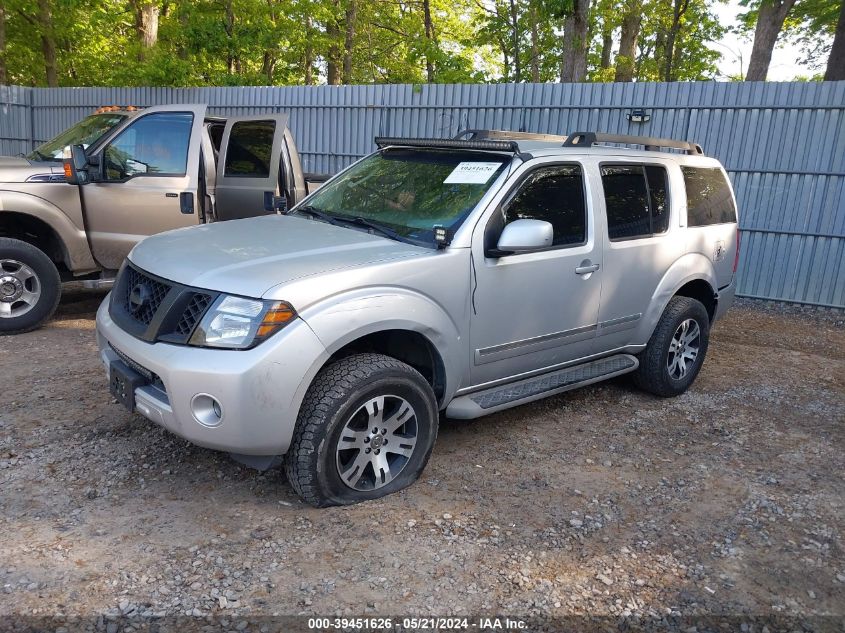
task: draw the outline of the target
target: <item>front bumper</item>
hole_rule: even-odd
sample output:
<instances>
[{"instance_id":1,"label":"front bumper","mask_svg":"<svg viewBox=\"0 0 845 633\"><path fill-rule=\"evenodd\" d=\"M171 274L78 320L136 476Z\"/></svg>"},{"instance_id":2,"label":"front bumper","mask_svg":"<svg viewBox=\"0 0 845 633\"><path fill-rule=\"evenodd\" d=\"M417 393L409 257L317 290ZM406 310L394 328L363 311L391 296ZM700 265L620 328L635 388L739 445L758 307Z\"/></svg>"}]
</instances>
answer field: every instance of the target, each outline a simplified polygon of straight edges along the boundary
<instances>
[{"instance_id":1,"label":"front bumper","mask_svg":"<svg viewBox=\"0 0 845 633\"><path fill-rule=\"evenodd\" d=\"M119 328L108 314L109 297L105 298L97 313L97 339L101 359L108 374L109 363L122 357L159 376L161 384L140 387L135 390L136 412L193 443L208 448L247 455L280 455L288 450L301 403L311 381L328 357L327 351L306 323L298 319L252 350L219 350L141 341ZM197 394L209 394L220 402L223 414L219 424L212 427L201 424L192 412L191 401Z\"/></svg>"}]
</instances>

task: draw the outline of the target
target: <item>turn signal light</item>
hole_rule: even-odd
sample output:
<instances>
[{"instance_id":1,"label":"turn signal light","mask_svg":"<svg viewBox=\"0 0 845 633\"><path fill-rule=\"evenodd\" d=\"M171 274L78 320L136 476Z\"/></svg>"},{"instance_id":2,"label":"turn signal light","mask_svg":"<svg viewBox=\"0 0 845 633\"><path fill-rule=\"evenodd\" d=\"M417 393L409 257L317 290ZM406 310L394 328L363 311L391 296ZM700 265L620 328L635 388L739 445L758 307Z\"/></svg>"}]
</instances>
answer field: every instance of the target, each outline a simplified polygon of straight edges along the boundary
<instances>
[{"instance_id":1,"label":"turn signal light","mask_svg":"<svg viewBox=\"0 0 845 633\"><path fill-rule=\"evenodd\" d=\"M264 338L270 335L291 321L296 317L296 313L291 306L283 302L278 302L266 312L258 329L256 334L257 338Z\"/></svg>"},{"instance_id":2,"label":"turn signal light","mask_svg":"<svg viewBox=\"0 0 845 633\"><path fill-rule=\"evenodd\" d=\"M71 179L73 174L72 173L72 169L70 164L67 160L63 164L63 166L64 174L66 179Z\"/></svg>"}]
</instances>

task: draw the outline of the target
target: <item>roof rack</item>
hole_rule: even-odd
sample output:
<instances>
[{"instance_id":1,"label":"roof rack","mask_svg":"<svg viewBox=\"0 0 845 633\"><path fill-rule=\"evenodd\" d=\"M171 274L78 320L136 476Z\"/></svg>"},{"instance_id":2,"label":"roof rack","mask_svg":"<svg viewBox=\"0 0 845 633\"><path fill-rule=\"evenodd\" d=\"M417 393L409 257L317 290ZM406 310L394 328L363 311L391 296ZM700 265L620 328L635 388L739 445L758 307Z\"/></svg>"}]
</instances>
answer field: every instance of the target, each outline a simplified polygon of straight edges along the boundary
<instances>
[{"instance_id":1,"label":"roof rack","mask_svg":"<svg viewBox=\"0 0 845 633\"><path fill-rule=\"evenodd\" d=\"M519 146L515 141L495 140L469 140L422 138L380 137L375 137L375 144L380 148L387 146L412 147L480 150L514 153L519 153Z\"/></svg>"},{"instance_id":2,"label":"roof rack","mask_svg":"<svg viewBox=\"0 0 845 633\"><path fill-rule=\"evenodd\" d=\"M669 148L682 150L688 155L703 155L703 150L700 145L689 141L681 141L669 139L640 136L610 134L591 132L577 132L569 135L563 143L564 147L574 147L591 146L598 143L610 143L643 145L647 151L658 151L662 148Z\"/></svg>"},{"instance_id":3,"label":"roof rack","mask_svg":"<svg viewBox=\"0 0 845 633\"><path fill-rule=\"evenodd\" d=\"M467 129L459 132L454 138L459 139L466 136L473 140L491 139L500 140L550 141L556 143L563 143L567 137L562 135L517 131L496 130L484 129Z\"/></svg>"}]
</instances>

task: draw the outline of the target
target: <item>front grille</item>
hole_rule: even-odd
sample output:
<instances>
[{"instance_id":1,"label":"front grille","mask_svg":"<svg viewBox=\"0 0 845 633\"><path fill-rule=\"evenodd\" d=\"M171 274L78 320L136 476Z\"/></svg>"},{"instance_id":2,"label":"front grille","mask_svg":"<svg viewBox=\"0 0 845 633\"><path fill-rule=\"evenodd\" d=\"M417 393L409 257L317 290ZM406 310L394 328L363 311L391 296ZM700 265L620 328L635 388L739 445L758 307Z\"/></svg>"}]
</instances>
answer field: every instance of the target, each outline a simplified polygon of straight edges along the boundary
<instances>
[{"instance_id":1,"label":"front grille","mask_svg":"<svg viewBox=\"0 0 845 633\"><path fill-rule=\"evenodd\" d=\"M176 326L175 331L179 336L186 337L190 336L199 321L205 313L212 301L212 296L204 293L194 293L191 299L182 314Z\"/></svg>"},{"instance_id":2,"label":"front grille","mask_svg":"<svg viewBox=\"0 0 845 633\"><path fill-rule=\"evenodd\" d=\"M170 286L149 277L129 265L124 272L125 278L123 285L124 310L134 319L144 325L149 325L165 297L170 290Z\"/></svg>"},{"instance_id":3,"label":"front grille","mask_svg":"<svg viewBox=\"0 0 845 633\"><path fill-rule=\"evenodd\" d=\"M147 380L149 381L150 385L160 390L166 394L166 390L163 382L159 376L141 365L110 344L109 346L128 367L140 374Z\"/></svg>"}]
</instances>

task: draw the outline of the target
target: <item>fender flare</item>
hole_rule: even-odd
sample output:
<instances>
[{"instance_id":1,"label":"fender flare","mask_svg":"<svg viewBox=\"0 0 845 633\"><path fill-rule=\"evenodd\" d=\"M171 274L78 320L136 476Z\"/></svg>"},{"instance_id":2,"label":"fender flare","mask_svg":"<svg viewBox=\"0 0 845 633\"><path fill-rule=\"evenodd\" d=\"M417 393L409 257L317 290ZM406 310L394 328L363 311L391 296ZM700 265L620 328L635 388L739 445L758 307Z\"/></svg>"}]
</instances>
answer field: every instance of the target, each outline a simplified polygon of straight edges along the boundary
<instances>
[{"instance_id":1,"label":"fender flare","mask_svg":"<svg viewBox=\"0 0 845 633\"><path fill-rule=\"evenodd\" d=\"M406 289L394 287L370 287L341 293L327 298L303 310L299 315L312 330L326 349L329 357L347 345L367 335L390 330L403 330L417 333L424 337L436 351L443 365L445 380L443 401L448 401L458 388L458 382L465 371L466 359L461 356L466 347L458 326L443 307L427 295ZM327 359L317 360L321 367Z\"/></svg>"},{"instance_id":2,"label":"fender flare","mask_svg":"<svg viewBox=\"0 0 845 633\"><path fill-rule=\"evenodd\" d=\"M100 269L92 255L85 230L76 226L71 220L60 208L43 198L29 194L15 191L0 190L0 214L7 212L13 212L33 217L43 222L52 229L58 238L66 259L65 263L70 271L76 273L84 273Z\"/></svg>"},{"instance_id":3,"label":"fender flare","mask_svg":"<svg viewBox=\"0 0 845 633\"><path fill-rule=\"evenodd\" d=\"M700 253L688 253L677 260L672 264L661 279L653 294L647 311L644 315L636 337L638 343L646 344L650 338L659 320L670 300L677 294L678 290L691 281L701 280L707 282L712 289L715 297L718 286L714 268L710 259Z\"/></svg>"}]
</instances>

